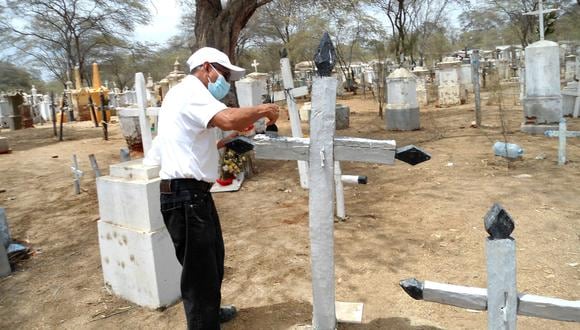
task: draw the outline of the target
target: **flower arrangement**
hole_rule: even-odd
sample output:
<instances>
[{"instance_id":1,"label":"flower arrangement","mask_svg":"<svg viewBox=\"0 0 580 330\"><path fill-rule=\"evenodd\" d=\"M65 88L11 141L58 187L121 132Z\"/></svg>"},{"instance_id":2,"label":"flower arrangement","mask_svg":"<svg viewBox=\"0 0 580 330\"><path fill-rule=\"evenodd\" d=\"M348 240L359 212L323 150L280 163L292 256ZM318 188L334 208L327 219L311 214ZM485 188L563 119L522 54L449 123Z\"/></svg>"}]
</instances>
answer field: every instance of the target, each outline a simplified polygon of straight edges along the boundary
<instances>
[{"instance_id":1,"label":"flower arrangement","mask_svg":"<svg viewBox=\"0 0 580 330\"><path fill-rule=\"evenodd\" d=\"M241 172L244 165L244 161L247 159L244 155L236 153L233 149L227 149L224 153L223 159L222 174L220 179L218 182L223 185L227 185L231 183L236 176Z\"/></svg>"}]
</instances>

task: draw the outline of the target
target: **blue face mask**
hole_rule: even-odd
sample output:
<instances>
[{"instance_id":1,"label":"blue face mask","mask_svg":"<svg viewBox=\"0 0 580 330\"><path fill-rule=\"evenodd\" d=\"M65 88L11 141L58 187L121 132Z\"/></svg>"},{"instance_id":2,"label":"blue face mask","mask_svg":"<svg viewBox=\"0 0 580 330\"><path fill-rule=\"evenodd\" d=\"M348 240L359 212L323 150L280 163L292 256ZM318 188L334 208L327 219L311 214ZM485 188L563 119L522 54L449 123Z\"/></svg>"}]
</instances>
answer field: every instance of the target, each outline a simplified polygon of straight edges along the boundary
<instances>
[{"instance_id":1,"label":"blue face mask","mask_svg":"<svg viewBox=\"0 0 580 330\"><path fill-rule=\"evenodd\" d=\"M220 73L212 66L214 70L218 75L217 81L213 82L209 81L208 85L208 89L212 96L219 100L223 99L226 96L230 89L230 85Z\"/></svg>"}]
</instances>

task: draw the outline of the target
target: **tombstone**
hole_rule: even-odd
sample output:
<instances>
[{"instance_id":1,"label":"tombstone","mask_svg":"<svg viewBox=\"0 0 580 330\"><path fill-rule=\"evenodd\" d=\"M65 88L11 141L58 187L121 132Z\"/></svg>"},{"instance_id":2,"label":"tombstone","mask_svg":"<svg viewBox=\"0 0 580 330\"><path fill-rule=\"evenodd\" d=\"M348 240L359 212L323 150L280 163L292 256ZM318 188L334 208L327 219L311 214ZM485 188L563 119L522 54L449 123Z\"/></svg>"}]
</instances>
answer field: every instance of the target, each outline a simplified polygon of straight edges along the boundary
<instances>
[{"instance_id":1,"label":"tombstone","mask_svg":"<svg viewBox=\"0 0 580 330\"><path fill-rule=\"evenodd\" d=\"M523 102L524 106L524 122L522 125L522 131L532 134L542 134L547 129L554 129L553 124L557 124L561 116L562 104L562 98L560 90L559 53L559 48L557 43L545 40L541 40L526 47L525 66L525 94Z\"/></svg>"},{"instance_id":2,"label":"tombstone","mask_svg":"<svg viewBox=\"0 0 580 330\"><path fill-rule=\"evenodd\" d=\"M143 147L142 136L140 125L139 113L138 109L128 108L119 108L118 111L118 116L122 134L126 142L128 148L130 152L142 152L144 151Z\"/></svg>"},{"instance_id":3,"label":"tombstone","mask_svg":"<svg viewBox=\"0 0 580 330\"><path fill-rule=\"evenodd\" d=\"M566 82L573 82L576 76L576 55L570 55L565 57L565 76L564 78Z\"/></svg>"},{"instance_id":4,"label":"tombstone","mask_svg":"<svg viewBox=\"0 0 580 330\"><path fill-rule=\"evenodd\" d=\"M9 146L9 142L7 138L5 137L0 137L0 154L7 153L11 151L10 147Z\"/></svg>"},{"instance_id":5,"label":"tombstone","mask_svg":"<svg viewBox=\"0 0 580 330\"><path fill-rule=\"evenodd\" d=\"M468 64L461 64L460 71L460 85L462 86L462 90L467 92L469 93L473 93L474 91L473 81L472 76L472 68L470 63ZM467 93L462 93L465 94Z\"/></svg>"},{"instance_id":6,"label":"tombstone","mask_svg":"<svg viewBox=\"0 0 580 330\"><path fill-rule=\"evenodd\" d=\"M417 87L416 90L419 106L424 106L428 105L429 98L428 97L428 91L427 82L429 74L429 70L425 68L420 66L416 66L412 71L416 78L416 83Z\"/></svg>"},{"instance_id":7,"label":"tombstone","mask_svg":"<svg viewBox=\"0 0 580 330\"><path fill-rule=\"evenodd\" d=\"M24 96L20 93L15 93L17 94L7 96L8 104L8 108L9 113L7 117L7 123L10 130L18 130L22 129L22 117L21 113L22 109L21 107L24 103Z\"/></svg>"},{"instance_id":8,"label":"tombstone","mask_svg":"<svg viewBox=\"0 0 580 330\"><path fill-rule=\"evenodd\" d=\"M416 79L414 75L405 68L399 68L387 77L387 84L388 94L387 92L385 124L387 130L415 130L420 128L419 109L416 92Z\"/></svg>"},{"instance_id":9,"label":"tombstone","mask_svg":"<svg viewBox=\"0 0 580 330\"><path fill-rule=\"evenodd\" d=\"M261 81L249 77L245 77L235 82L236 90L238 101L240 107L253 107L263 103L262 100L262 85ZM259 133L265 132L266 128L266 122L263 117L254 123L255 131Z\"/></svg>"},{"instance_id":10,"label":"tombstone","mask_svg":"<svg viewBox=\"0 0 580 330\"><path fill-rule=\"evenodd\" d=\"M336 113L335 118L336 130L340 130L349 128L349 126L350 120L349 122L350 114L350 109L348 106L341 104L336 104L335 109Z\"/></svg>"},{"instance_id":11,"label":"tombstone","mask_svg":"<svg viewBox=\"0 0 580 330\"><path fill-rule=\"evenodd\" d=\"M446 61L436 64L440 70L438 76L438 83L439 87L438 90L439 106L451 106L461 104L461 88L459 80L460 79L459 70L461 63L460 61L450 61Z\"/></svg>"},{"instance_id":12,"label":"tombstone","mask_svg":"<svg viewBox=\"0 0 580 330\"><path fill-rule=\"evenodd\" d=\"M180 281L181 267L175 257L173 245L168 232L164 224L160 210L159 167L143 165L141 159L110 166L110 175L97 178L97 189L100 218L98 225L99 242L104 282L115 294L141 306L156 308L170 305L180 298Z\"/></svg>"}]
</instances>

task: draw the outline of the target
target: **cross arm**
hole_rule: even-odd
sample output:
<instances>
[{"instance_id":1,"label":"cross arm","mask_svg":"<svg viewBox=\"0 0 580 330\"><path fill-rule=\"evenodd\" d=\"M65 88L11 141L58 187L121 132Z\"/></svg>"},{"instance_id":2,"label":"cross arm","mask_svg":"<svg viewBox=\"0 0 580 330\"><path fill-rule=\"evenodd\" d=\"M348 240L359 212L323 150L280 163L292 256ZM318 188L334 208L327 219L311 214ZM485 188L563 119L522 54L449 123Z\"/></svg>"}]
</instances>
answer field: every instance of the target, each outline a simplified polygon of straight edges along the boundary
<instances>
[{"instance_id":1,"label":"cross arm","mask_svg":"<svg viewBox=\"0 0 580 330\"><path fill-rule=\"evenodd\" d=\"M544 132L544 135L547 137L558 137L560 136L560 132L556 130L548 130ZM567 131L566 133L566 137L570 137L571 138L576 137L580 137L580 131Z\"/></svg>"},{"instance_id":2,"label":"cross arm","mask_svg":"<svg viewBox=\"0 0 580 330\"><path fill-rule=\"evenodd\" d=\"M424 300L468 309L479 310L487 310L487 289L455 285L426 281L419 281L413 278L401 281L400 286L412 297L417 300ZM580 322L580 300L572 301L562 299L519 293L517 314L522 315L562 321L576 322Z\"/></svg>"},{"instance_id":3,"label":"cross arm","mask_svg":"<svg viewBox=\"0 0 580 330\"><path fill-rule=\"evenodd\" d=\"M394 164L396 149L396 143L392 140L376 140L359 138L341 137L334 138L334 157L336 161L349 161L366 162L384 164ZM310 139L306 138L281 137L273 138L263 135L257 135L254 139L256 158L261 159L288 160L309 160L309 147Z\"/></svg>"}]
</instances>

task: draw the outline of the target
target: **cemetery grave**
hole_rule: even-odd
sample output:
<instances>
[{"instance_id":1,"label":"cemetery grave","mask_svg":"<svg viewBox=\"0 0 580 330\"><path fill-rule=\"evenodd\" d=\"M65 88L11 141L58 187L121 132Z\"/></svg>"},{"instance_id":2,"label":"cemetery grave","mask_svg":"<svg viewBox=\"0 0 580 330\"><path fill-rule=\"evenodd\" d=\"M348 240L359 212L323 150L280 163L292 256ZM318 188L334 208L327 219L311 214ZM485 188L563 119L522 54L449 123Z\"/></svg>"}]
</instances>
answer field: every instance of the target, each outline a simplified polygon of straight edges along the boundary
<instances>
[{"instance_id":1,"label":"cemetery grave","mask_svg":"<svg viewBox=\"0 0 580 330\"><path fill-rule=\"evenodd\" d=\"M400 279L413 277L474 287L486 287L484 246L481 217L493 202L501 202L517 220L518 290L569 300L578 300L580 249L580 207L577 202L580 152L576 138L567 139L567 165L558 167L558 144L556 139L520 132L521 108L505 101L501 118L496 104L487 105L490 93L484 90L482 94L482 128L469 128L474 118L473 103L441 109L431 105L421 107L421 131L387 132L372 100L348 95L336 100L351 108L350 127L340 131L340 135L378 139L396 139L398 145L417 144L434 156L429 162L412 167L405 164L386 166L372 164L341 162L344 172L363 173L370 178L367 186L345 186L344 193L349 220L335 224L335 275L337 300L364 302L363 325L339 324L339 329L377 328L416 329L485 328L487 313L413 301L397 286ZM13 274L0 280L0 320L9 327L64 327L77 328L166 327L179 328L183 326L182 305L172 305L162 312L140 307L113 295L104 287L96 224L99 219L95 182L88 156L94 154L103 175L108 175L109 165L119 163L119 148L126 146L117 119L109 125L109 141L102 140L102 131L89 122L67 123L64 142L54 141L51 124L18 131L2 130L1 134L9 139L12 153L0 156L0 167L11 173L0 177L0 200L7 212L13 237L27 241L36 252L32 258L18 264ZM312 311L308 227L308 191L301 189L296 161L257 160L259 174L245 181L239 193L215 195L223 226L226 246L226 275L223 294L224 302L237 304L240 312L239 318L224 329L284 329L311 324ZM506 123L508 141L520 144L525 150L523 160L511 162L492 155L492 144L503 139L500 118ZM518 317L519 328L542 328L575 329L577 324L525 317ZM70 166L73 153L85 175L81 179L81 194L75 195ZM280 135L291 136L289 120L283 119L278 123ZM580 131L580 120L568 118L568 131ZM302 122L302 130L308 133L308 123Z\"/></svg>"}]
</instances>

